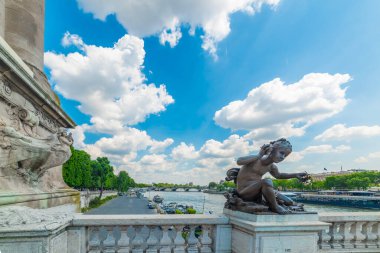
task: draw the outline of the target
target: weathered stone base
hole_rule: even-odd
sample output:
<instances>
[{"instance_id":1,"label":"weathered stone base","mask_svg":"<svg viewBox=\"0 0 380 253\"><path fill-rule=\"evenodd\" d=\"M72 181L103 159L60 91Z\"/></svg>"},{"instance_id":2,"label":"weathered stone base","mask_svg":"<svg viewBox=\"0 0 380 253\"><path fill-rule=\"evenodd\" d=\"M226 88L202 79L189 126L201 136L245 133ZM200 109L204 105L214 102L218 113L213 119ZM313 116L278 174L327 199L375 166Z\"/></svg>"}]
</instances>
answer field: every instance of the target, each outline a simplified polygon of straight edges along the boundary
<instances>
[{"instance_id":1,"label":"weathered stone base","mask_svg":"<svg viewBox=\"0 0 380 253\"><path fill-rule=\"evenodd\" d=\"M32 236L34 237L28 236L22 237L18 236L16 237L10 236L7 238L0 238L1 253L13 253L17 252L28 253L43 253L47 252L56 253L67 252L67 232L64 230L60 231L54 231L47 235L44 233L37 233Z\"/></svg>"},{"instance_id":2,"label":"weathered stone base","mask_svg":"<svg viewBox=\"0 0 380 253\"><path fill-rule=\"evenodd\" d=\"M72 219L73 206L69 205L62 206L43 210L33 209L26 207L12 206L0 208L0 253L66 253L68 245L68 233L66 229Z\"/></svg>"},{"instance_id":3,"label":"weathered stone base","mask_svg":"<svg viewBox=\"0 0 380 253\"><path fill-rule=\"evenodd\" d=\"M0 207L5 206L15 205L20 206L26 206L28 207L42 209L54 207L67 204L76 205L76 211L79 212L80 210L80 192L72 189L60 189L62 190L57 190L53 192L41 193L32 193L28 194L22 193L4 193L0 194Z\"/></svg>"},{"instance_id":4,"label":"weathered stone base","mask_svg":"<svg viewBox=\"0 0 380 253\"><path fill-rule=\"evenodd\" d=\"M228 216L232 225L232 253L270 253L274 252L309 253L318 253L318 233L322 230L328 228L329 223L320 222L317 214L275 215L257 215L224 209L224 214Z\"/></svg>"}]
</instances>

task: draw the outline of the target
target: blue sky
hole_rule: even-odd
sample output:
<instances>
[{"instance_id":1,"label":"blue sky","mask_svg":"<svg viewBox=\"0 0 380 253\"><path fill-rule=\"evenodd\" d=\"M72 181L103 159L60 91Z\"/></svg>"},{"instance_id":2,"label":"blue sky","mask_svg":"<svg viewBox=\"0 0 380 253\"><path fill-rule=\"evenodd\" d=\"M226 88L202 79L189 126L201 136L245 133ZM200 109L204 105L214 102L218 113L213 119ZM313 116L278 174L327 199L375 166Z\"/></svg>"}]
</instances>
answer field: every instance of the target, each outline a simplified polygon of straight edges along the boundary
<instances>
[{"instance_id":1,"label":"blue sky","mask_svg":"<svg viewBox=\"0 0 380 253\"><path fill-rule=\"evenodd\" d=\"M76 147L88 151L93 157L106 156L110 158L117 171L126 170L139 182L194 182L204 184L224 178L225 171L234 165L234 158L257 152L262 144L280 137L287 137L293 145L293 153L279 166L280 170L294 172L299 171L322 172L324 167L331 171L343 169L378 169L380 149L377 144L380 134L379 110L380 36L378 10L380 6L378 1L347 1L243 0L177 1L121 0L103 1L77 0L59 1L47 0L46 5L45 42L45 69L54 88L61 98L62 106L79 126L73 131Z\"/></svg>"}]
</instances>

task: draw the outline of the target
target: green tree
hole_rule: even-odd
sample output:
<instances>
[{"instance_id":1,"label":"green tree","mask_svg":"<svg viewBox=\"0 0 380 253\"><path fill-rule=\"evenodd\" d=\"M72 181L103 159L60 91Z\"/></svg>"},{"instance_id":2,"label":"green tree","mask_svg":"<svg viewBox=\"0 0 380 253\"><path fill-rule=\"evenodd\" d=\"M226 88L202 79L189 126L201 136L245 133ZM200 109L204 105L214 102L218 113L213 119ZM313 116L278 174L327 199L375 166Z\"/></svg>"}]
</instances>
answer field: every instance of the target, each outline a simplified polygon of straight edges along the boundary
<instances>
[{"instance_id":1,"label":"green tree","mask_svg":"<svg viewBox=\"0 0 380 253\"><path fill-rule=\"evenodd\" d=\"M359 177L355 177L347 180L347 184L350 189L362 189L364 190L368 189L369 186L371 182L371 180L367 177L361 178Z\"/></svg>"},{"instance_id":2,"label":"green tree","mask_svg":"<svg viewBox=\"0 0 380 253\"><path fill-rule=\"evenodd\" d=\"M217 183L215 182L210 182L208 186L209 189L215 189L217 187Z\"/></svg>"},{"instance_id":3,"label":"green tree","mask_svg":"<svg viewBox=\"0 0 380 253\"><path fill-rule=\"evenodd\" d=\"M325 189L325 181L313 181L311 185L311 188L314 190L320 190Z\"/></svg>"},{"instance_id":4,"label":"green tree","mask_svg":"<svg viewBox=\"0 0 380 253\"><path fill-rule=\"evenodd\" d=\"M274 179L273 182L275 188L280 190L285 191L289 188L289 182L288 184L287 180L279 179Z\"/></svg>"},{"instance_id":5,"label":"green tree","mask_svg":"<svg viewBox=\"0 0 380 253\"><path fill-rule=\"evenodd\" d=\"M127 172L125 171L120 171L117 180L117 188L119 192L124 192L128 191L129 187L133 186L132 185L132 181Z\"/></svg>"},{"instance_id":6,"label":"green tree","mask_svg":"<svg viewBox=\"0 0 380 253\"><path fill-rule=\"evenodd\" d=\"M109 184L109 178L112 177L113 173L113 167L111 166L109 161L107 157L99 157L94 161L92 162L93 176L97 185L98 186L100 191L99 198L101 199L106 183Z\"/></svg>"},{"instance_id":7,"label":"green tree","mask_svg":"<svg viewBox=\"0 0 380 253\"><path fill-rule=\"evenodd\" d=\"M227 188L235 188L236 186L234 182L230 181L227 181L223 182L224 187Z\"/></svg>"},{"instance_id":8,"label":"green tree","mask_svg":"<svg viewBox=\"0 0 380 253\"><path fill-rule=\"evenodd\" d=\"M79 189L87 188L91 187L91 159L89 154L82 150L76 150L74 147L70 147L72 154L70 158L67 162L63 164L62 172L64 180L69 186Z\"/></svg>"},{"instance_id":9,"label":"green tree","mask_svg":"<svg viewBox=\"0 0 380 253\"><path fill-rule=\"evenodd\" d=\"M333 189L339 188L343 189L344 188L348 188L347 185L346 181L346 177L344 176L329 176L331 177L326 177L325 182L326 187L329 189L335 188Z\"/></svg>"}]
</instances>

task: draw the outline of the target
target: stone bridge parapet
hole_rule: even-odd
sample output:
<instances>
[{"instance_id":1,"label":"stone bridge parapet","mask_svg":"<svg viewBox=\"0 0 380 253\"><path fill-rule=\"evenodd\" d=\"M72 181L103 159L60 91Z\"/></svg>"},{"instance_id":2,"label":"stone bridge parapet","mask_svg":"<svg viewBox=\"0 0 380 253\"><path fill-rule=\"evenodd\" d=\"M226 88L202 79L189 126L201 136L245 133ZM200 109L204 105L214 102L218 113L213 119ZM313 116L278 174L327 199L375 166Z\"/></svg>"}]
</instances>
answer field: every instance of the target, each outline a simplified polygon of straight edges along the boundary
<instances>
[{"instance_id":1,"label":"stone bridge parapet","mask_svg":"<svg viewBox=\"0 0 380 253\"><path fill-rule=\"evenodd\" d=\"M216 215L101 215L66 214L67 207L37 210L26 207L9 207L0 209L0 249L1 253L21 252L26 253L91 253L99 252L130 253L196 252L237 253L241 252L264 253L270 252L319 253L380 252L380 215L376 212L328 213L314 214L288 215L255 215L226 210L224 214Z\"/></svg>"}]
</instances>

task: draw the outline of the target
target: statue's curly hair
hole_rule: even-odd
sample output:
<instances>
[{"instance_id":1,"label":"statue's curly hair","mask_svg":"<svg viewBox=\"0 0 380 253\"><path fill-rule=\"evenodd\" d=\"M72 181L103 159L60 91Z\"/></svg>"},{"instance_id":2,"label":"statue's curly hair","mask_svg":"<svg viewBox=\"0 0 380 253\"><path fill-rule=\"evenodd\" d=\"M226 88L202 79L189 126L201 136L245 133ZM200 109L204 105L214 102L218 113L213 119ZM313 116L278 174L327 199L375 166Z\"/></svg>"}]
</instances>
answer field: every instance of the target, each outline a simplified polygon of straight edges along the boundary
<instances>
[{"instance_id":1,"label":"statue's curly hair","mask_svg":"<svg viewBox=\"0 0 380 253\"><path fill-rule=\"evenodd\" d=\"M275 148L279 148L279 147L287 149L291 152L292 152L292 146L290 142L284 138L281 138L275 141L270 142L270 146L271 145Z\"/></svg>"},{"instance_id":2,"label":"statue's curly hair","mask_svg":"<svg viewBox=\"0 0 380 253\"><path fill-rule=\"evenodd\" d=\"M260 154L264 155L264 154L268 155L276 149L281 147L281 148L288 150L289 155L292 151L292 146L290 142L284 138L280 138L280 139L273 141L272 141L268 144L264 144L261 148Z\"/></svg>"}]
</instances>

